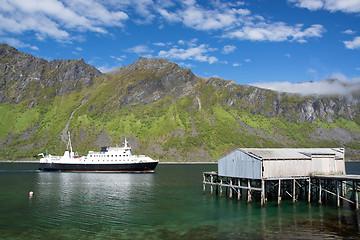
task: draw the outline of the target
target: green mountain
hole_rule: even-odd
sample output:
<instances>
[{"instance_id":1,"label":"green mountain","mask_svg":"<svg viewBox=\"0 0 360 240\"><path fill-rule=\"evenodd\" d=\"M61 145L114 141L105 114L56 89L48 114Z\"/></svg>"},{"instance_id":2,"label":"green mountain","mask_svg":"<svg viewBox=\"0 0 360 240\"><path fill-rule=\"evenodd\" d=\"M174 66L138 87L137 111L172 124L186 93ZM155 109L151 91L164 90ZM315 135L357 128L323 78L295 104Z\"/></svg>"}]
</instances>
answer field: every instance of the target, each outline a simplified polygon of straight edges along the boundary
<instances>
[{"instance_id":1,"label":"green mountain","mask_svg":"<svg viewBox=\"0 0 360 240\"><path fill-rule=\"evenodd\" d=\"M358 159L360 155L360 125L359 92L353 89L351 94L344 96L314 96L306 97L298 95L281 93L245 85L239 85L234 82L216 78L205 79L195 76L192 72L164 59L151 59L139 58L137 62L104 75L82 60L55 60L49 62L18 51L14 48L0 43L0 158L13 160L30 158L37 153L46 152L53 154L62 154L66 146L66 132L71 131L73 146L80 154L84 154L89 150L98 150L100 146L121 144L126 136L135 153L148 155L161 161L213 161L236 148L243 147L346 147L347 159Z\"/></svg>"}]
</instances>

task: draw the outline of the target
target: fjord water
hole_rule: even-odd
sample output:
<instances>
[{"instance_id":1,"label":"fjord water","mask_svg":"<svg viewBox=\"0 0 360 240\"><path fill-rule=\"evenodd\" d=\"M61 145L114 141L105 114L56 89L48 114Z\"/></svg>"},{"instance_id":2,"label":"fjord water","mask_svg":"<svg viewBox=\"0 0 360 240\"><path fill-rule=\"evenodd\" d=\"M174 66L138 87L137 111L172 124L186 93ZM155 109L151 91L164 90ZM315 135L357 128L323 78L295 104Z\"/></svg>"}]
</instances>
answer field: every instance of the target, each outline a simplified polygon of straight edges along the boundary
<instances>
[{"instance_id":1,"label":"fjord water","mask_svg":"<svg viewBox=\"0 0 360 240\"><path fill-rule=\"evenodd\" d=\"M244 201L230 200L225 197L210 196L209 186L203 196L202 191L202 171L217 170L217 164L187 164L159 165L154 174L100 173L76 173L42 172L36 170L38 164L12 163L0 163L0 239L7 239L325 239L359 239L360 213L348 206L337 207L331 204L321 206L314 202L310 204L304 201L294 203L284 200L279 207L275 202L269 202L262 208L259 203L255 202L249 204ZM360 174L360 163L347 163L347 173L352 174ZM30 191L34 192L33 197L28 196Z\"/></svg>"}]
</instances>

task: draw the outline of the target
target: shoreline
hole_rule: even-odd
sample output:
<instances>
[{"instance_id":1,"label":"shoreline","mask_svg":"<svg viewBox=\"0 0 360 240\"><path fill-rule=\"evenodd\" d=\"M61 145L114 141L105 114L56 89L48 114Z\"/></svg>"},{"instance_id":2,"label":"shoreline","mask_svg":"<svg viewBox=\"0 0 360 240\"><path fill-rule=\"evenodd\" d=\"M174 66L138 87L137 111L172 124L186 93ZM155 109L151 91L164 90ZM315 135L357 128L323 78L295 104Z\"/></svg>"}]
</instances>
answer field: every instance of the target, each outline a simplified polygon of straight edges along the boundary
<instances>
[{"instance_id":1,"label":"shoreline","mask_svg":"<svg viewBox=\"0 0 360 240\"><path fill-rule=\"evenodd\" d=\"M217 164L217 162L159 162L159 164L165 164L163 165L170 164ZM0 160L0 163L39 163L39 160L12 160L14 161L8 160Z\"/></svg>"}]
</instances>

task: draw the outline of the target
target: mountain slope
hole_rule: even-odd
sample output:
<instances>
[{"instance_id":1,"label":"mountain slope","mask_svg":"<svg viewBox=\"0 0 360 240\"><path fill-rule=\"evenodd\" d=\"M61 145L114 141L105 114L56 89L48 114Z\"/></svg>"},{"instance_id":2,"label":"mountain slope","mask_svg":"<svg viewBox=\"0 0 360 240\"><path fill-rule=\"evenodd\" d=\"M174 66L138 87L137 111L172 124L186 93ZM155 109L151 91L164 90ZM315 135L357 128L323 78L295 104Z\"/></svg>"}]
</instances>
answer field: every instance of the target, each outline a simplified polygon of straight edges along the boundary
<instances>
[{"instance_id":1,"label":"mountain slope","mask_svg":"<svg viewBox=\"0 0 360 240\"><path fill-rule=\"evenodd\" d=\"M164 59L149 59L141 58L136 62L107 74L102 74L82 60L56 60L48 62L17 51L7 45L0 45L0 77L2 96L0 107L0 155L2 159L27 158L37 153L47 151L53 154L62 154L65 144L62 137L67 130L72 133L73 147L83 154L88 150L96 150L100 146L120 144L126 136L135 153L142 153L164 161L212 161L238 147L346 147L348 159L358 158L360 153L359 98L355 94L350 97L335 96L331 97L304 97L286 94L249 86L238 85L232 81L226 81L218 78L204 79L195 76L192 72Z\"/></svg>"}]
</instances>

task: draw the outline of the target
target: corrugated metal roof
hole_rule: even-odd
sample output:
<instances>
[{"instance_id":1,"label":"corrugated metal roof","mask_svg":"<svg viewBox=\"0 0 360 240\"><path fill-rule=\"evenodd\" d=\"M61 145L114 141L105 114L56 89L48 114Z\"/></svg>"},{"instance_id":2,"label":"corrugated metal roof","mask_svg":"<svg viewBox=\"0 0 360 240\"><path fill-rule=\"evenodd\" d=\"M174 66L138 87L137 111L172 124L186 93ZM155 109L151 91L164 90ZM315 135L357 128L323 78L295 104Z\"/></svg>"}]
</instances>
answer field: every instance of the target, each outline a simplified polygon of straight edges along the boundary
<instances>
[{"instance_id":1,"label":"corrugated metal roof","mask_svg":"<svg viewBox=\"0 0 360 240\"><path fill-rule=\"evenodd\" d=\"M244 148L240 150L245 152L256 156L264 160L293 160L306 159L311 160L311 156L316 155L335 155L335 159L343 159L345 150L342 148Z\"/></svg>"}]
</instances>

